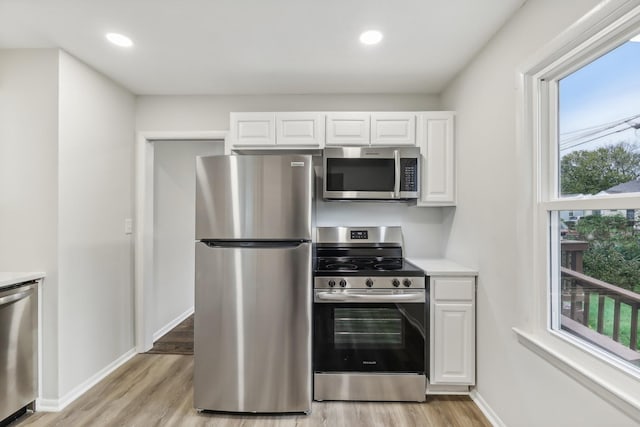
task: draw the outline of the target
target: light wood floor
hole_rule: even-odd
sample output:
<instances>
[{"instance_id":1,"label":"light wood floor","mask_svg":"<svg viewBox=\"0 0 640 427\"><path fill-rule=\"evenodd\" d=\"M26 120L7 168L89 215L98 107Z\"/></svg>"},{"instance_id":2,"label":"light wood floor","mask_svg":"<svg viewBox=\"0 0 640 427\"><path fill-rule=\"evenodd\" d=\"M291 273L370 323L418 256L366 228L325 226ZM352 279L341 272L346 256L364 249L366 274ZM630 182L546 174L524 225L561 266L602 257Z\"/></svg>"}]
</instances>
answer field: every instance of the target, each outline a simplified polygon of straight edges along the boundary
<instances>
[{"instance_id":1,"label":"light wood floor","mask_svg":"<svg viewBox=\"0 0 640 427\"><path fill-rule=\"evenodd\" d=\"M312 415L243 416L214 413L199 413L192 407L192 382L193 356L176 355L139 354L61 412L55 413L36 413L25 416L11 426L34 426L203 426L250 427L254 426L293 427L310 427L314 426L333 427L378 427L398 427L491 426L479 409L468 397L430 397L426 403L313 402Z\"/></svg>"}]
</instances>

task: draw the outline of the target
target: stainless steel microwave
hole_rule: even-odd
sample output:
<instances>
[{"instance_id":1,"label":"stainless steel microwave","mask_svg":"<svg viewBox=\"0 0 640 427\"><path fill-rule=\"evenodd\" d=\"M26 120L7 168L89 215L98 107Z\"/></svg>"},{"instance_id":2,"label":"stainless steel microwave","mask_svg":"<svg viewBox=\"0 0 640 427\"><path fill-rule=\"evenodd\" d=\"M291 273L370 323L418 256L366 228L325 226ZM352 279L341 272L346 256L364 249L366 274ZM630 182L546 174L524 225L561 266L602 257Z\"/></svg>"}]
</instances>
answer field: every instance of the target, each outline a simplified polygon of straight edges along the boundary
<instances>
[{"instance_id":1,"label":"stainless steel microwave","mask_svg":"<svg viewBox=\"0 0 640 427\"><path fill-rule=\"evenodd\" d=\"M332 199L355 200L359 199L370 200L407 200L418 199L420 192L420 152L418 147L341 147L339 148L325 148L323 156L323 198Z\"/></svg>"}]
</instances>

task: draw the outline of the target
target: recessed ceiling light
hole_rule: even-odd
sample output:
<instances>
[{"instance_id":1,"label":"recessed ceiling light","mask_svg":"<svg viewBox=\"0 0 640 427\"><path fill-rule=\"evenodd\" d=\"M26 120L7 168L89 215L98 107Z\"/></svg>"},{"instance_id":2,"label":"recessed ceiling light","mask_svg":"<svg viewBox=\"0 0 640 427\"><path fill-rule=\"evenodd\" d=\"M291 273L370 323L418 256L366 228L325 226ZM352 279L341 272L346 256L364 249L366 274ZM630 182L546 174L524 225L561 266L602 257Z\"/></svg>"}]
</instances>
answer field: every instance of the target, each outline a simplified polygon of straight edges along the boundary
<instances>
[{"instance_id":1,"label":"recessed ceiling light","mask_svg":"<svg viewBox=\"0 0 640 427\"><path fill-rule=\"evenodd\" d=\"M381 32L376 30L370 30L362 33L359 38L360 42L367 45L371 45L379 43L382 40L383 36Z\"/></svg>"},{"instance_id":2,"label":"recessed ceiling light","mask_svg":"<svg viewBox=\"0 0 640 427\"><path fill-rule=\"evenodd\" d=\"M115 33L108 33L107 35L106 33L106 38L112 43L118 46L123 47L131 47L133 44L132 40L128 37L121 34Z\"/></svg>"}]
</instances>

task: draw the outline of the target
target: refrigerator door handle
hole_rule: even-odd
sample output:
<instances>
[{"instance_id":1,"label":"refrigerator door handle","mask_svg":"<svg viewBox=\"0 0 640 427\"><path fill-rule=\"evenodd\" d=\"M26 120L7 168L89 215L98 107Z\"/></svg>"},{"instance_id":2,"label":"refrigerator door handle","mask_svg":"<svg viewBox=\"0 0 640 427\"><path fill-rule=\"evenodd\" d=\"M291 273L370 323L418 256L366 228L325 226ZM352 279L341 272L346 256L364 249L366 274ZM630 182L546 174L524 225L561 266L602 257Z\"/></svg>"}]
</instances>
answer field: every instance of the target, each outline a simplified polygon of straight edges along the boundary
<instances>
[{"instance_id":1,"label":"refrigerator door handle","mask_svg":"<svg viewBox=\"0 0 640 427\"><path fill-rule=\"evenodd\" d=\"M251 241L235 240L231 241L217 240L212 241L201 241L209 247L226 248L273 248L296 247L309 242L305 240L269 241Z\"/></svg>"}]
</instances>

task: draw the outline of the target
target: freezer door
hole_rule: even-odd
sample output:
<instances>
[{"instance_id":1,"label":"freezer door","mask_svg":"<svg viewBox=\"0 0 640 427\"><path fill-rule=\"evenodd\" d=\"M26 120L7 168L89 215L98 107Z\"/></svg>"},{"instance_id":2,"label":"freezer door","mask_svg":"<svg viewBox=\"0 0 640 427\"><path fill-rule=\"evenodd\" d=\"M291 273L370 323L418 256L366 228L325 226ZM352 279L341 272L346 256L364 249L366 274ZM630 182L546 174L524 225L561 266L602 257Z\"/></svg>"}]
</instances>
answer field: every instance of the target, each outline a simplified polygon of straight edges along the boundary
<instances>
[{"instance_id":1,"label":"freezer door","mask_svg":"<svg viewBox=\"0 0 640 427\"><path fill-rule=\"evenodd\" d=\"M273 248L230 248L210 247L200 241L196 246L196 269L194 365L194 406L198 409L237 412L310 412L312 395L311 344L311 243L303 243L296 246Z\"/></svg>"},{"instance_id":2,"label":"freezer door","mask_svg":"<svg viewBox=\"0 0 640 427\"><path fill-rule=\"evenodd\" d=\"M313 184L313 172L311 155L267 155L263 156L243 155L241 156L217 156L197 157L196 162L196 240L213 239L242 239L246 240L261 239L288 239L311 240L311 223Z\"/></svg>"}]
</instances>

